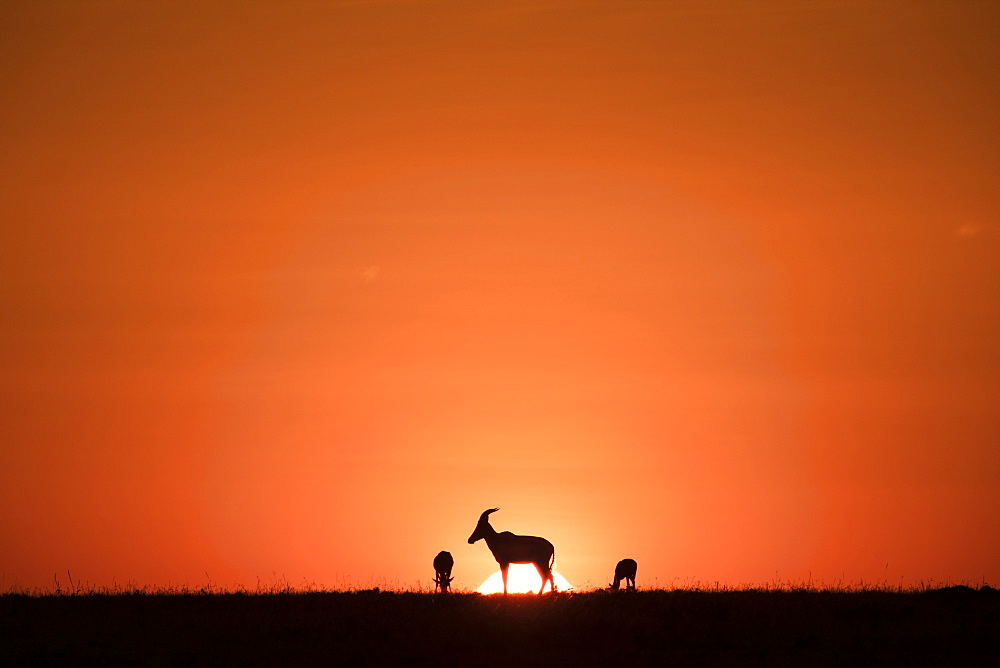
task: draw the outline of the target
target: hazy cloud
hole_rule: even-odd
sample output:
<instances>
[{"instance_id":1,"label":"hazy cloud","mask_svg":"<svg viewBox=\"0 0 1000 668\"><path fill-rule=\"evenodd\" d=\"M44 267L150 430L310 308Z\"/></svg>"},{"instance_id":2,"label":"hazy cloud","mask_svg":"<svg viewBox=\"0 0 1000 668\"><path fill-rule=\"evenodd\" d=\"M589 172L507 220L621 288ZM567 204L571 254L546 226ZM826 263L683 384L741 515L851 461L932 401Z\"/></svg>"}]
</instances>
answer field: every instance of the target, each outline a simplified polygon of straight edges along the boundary
<instances>
[{"instance_id":1,"label":"hazy cloud","mask_svg":"<svg viewBox=\"0 0 1000 668\"><path fill-rule=\"evenodd\" d=\"M969 239L976 237L980 234L981 230L979 226L970 223L966 223L956 228L954 233L958 238Z\"/></svg>"}]
</instances>

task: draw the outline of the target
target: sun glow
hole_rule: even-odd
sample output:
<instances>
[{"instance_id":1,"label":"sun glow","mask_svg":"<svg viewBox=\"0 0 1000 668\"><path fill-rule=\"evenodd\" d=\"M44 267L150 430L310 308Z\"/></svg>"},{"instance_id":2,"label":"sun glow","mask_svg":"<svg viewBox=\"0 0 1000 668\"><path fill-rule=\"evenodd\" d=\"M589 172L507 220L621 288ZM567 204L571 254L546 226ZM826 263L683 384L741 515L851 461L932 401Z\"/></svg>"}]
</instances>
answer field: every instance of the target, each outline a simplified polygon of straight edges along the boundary
<instances>
[{"instance_id":1,"label":"sun glow","mask_svg":"<svg viewBox=\"0 0 1000 668\"><path fill-rule=\"evenodd\" d=\"M533 564L511 564L508 572L507 593L533 593L538 591L541 585L541 578ZM482 594L503 593L502 573L499 570L490 576L480 585L478 592ZM565 591L574 589L570 582L557 572L553 572L554 579L557 591ZM551 586L546 582L545 592L551 591Z\"/></svg>"}]
</instances>

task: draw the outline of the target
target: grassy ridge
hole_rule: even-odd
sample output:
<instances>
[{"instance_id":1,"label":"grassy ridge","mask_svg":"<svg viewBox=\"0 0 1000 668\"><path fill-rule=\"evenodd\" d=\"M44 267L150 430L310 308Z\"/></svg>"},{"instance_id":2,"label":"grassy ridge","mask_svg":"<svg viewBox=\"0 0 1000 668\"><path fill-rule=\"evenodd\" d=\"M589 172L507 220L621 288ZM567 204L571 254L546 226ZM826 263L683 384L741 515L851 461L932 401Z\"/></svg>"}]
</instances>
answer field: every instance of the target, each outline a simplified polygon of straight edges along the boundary
<instances>
[{"instance_id":1,"label":"grassy ridge","mask_svg":"<svg viewBox=\"0 0 1000 668\"><path fill-rule=\"evenodd\" d=\"M1000 591L958 588L913 593L879 592L646 591L611 594L602 592L536 597L531 595L493 596L374 592L279 594L0 596L0 664L91 663L166 665L382 664L435 665L583 664L587 665L673 663L715 664L720 662L810 664L992 665L1000 654Z\"/></svg>"}]
</instances>

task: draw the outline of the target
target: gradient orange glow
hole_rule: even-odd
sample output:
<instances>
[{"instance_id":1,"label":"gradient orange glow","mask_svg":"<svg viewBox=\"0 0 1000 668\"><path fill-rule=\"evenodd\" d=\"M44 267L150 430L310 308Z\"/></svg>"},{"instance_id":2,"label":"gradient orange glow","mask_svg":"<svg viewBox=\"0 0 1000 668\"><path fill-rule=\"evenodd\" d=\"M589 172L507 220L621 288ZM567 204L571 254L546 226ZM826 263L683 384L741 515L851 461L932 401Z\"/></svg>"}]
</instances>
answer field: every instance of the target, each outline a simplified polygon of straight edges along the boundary
<instances>
[{"instance_id":1,"label":"gradient orange glow","mask_svg":"<svg viewBox=\"0 0 1000 668\"><path fill-rule=\"evenodd\" d=\"M637 559L641 588L705 581L1000 581L1000 231L998 99L1000 4L988 2L328 2L94 2L4 2L0 10L0 562L3 587L49 585L57 571L91 583L254 585L258 578L334 586L426 586L438 550L455 555L454 588L474 589L497 567L486 549L464 543L483 508L503 507L493 526L553 541L560 571L579 587L605 586L622 556Z\"/></svg>"}]
</instances>

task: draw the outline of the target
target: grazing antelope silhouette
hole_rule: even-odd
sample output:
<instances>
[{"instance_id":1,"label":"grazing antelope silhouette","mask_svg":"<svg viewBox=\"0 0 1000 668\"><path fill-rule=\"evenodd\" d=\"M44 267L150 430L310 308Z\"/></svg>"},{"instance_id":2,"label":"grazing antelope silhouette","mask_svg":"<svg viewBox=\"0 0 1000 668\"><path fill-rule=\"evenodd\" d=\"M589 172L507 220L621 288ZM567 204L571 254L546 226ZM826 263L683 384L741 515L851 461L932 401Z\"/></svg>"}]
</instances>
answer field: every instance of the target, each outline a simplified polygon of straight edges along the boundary
<instances>
[{"instance_id":1,"label":"grazing antelope silhouette","mask_svg":"<svg viewBox=\"0 0 1000 668\"><path fill-rule=\"evenodd\" d=\"M500 508L483 511L474 531L468 540L470 545L484 538L486 543L500 567L504 588L504 594L507 595L507 580L509 565L513 563L533 563L542 579L542 586L538 593L542 594L547 580L551 585L551 589L554 593L556 589L552 573L554 562L554 546L547 540L541 537L516 535L507 531L499 533L489 524L489 515Z\"/></svg>"},{"instance_id":2,"label":"grazing antelope silhouette","mask_svg":"<svg viewBox=\"0 0 1000 668\"><path fill-rule=\"evenodd\" d=\"M621 580L626 579L626 590L635 590L635 581L637 569L637 562L631 559L623 559L616 564L614 578L614 582L608 586L613 590L619 590Z\"/></svg>"},{"instance_id":3,"label":"grazing antelope silhouette","mask_svg":"<svg viewBox=\"0 0 1000 668\"><path fill-rule=\"evenodd\" d=\"M440 589L441 593L448 593L453 578L451 574L454 564L453 556L448 551L440 551L433 560L433 564L435 571L435 581L436 589Z\"/></svg>"}]
</instances>

